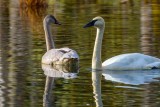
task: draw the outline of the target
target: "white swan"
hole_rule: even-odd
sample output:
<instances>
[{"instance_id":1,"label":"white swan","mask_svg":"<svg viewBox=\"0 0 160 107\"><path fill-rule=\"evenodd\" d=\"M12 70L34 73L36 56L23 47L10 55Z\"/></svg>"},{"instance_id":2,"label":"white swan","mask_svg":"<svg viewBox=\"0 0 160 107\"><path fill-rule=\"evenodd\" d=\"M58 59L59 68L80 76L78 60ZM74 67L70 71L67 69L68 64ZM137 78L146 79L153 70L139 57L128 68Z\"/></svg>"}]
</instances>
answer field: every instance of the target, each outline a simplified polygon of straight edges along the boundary
<instances>
[{"instance_id":1,"label":"white swan","mask_svg":"<svg viewBox=\"0 0 160 107\"><path fill-rule=\"evenodd\" d=\"M42 63L44 64L48 64L53 65L60 64L62 65L67 63L65 62L78 62L79 58L79 57L76 51L73 50L69 48L66 48L52 49L55 48L51 32L50 28L50 24L52 23L56 24L60 24L56 19L55 17L51 15L47 15L44 19L43 22L45 34L46 44L47 48L47 52L42 56Z\"/></svg>"},{"instance_id":2,"label":"white swan","mask_svg":"<svg viewBox=\"0 0 160 107\"><path fill-rule=\"evenodd\" d=\"M102 63L101 62L101 50L102 42L105 26L105 22L103 18L98 16L98 17L93 18L93 20L84 26L84 28L92 26L95 26L97 29L97 33L94 47L92 61L92 69L101 69L118 70L134 70L151 69L155 68L159 69L160 67L160 59L158 58L147 55L142 54L138 53L132 53L119 55L111 58L107 60Z\"/></svg>"}]
</instances>

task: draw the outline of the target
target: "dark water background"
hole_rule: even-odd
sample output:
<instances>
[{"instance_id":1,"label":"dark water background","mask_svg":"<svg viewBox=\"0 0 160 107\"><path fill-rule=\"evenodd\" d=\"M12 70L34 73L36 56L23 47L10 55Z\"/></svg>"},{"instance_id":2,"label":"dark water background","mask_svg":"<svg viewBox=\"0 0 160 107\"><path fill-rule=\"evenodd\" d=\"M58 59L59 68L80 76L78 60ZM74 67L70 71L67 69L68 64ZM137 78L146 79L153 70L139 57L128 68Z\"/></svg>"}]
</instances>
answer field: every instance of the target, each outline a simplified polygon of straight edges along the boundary
<instances>
[{"instance_id":1,"label":"dark water background","mask_svg":"<svg viewBox=\"0 0 160 107\"><path fill-rule=\"evenodd\" d=\"M128 83L127 80L122 80L118 82L109 80L105 80L109 78L107 77L97 78L97 81L93 79L94 75L100 75L90 71L92 54L96 31L94 28L85 29L81 28L89 21L96 16L101 16L105 19L106 23L105 35L103 40L102 53L103 62L106 59L119 54L137 52L154 56L160 58L160 4L158 0L135 0L128 2L121 3L120 0L114 0L110 1L104 0L50 0L48 3L48 7L29 7L21 8L18 1L0 0L0 107L42 107L44 102L52 107L94 107L103 102L104 107L160 107L160 82L159 84L160 71L151 71L151 73L141 72L143 73L133 73L133 77ZM44 34L42 21L46 14L53 14L62 24L61 26L53 25L52 28L55 44L57 48L62 47L69 47L77 51L80 56L80 68L74 78L68 79L64 78L63 74L57 74L58 76L54 78L46 77L41 65L41 57L46 51ZM44 89L49 90L52 85L53 87L50 92L51 93L44 94ZM125 78L130 78L125 71L121 73L125 75ZM95 93L101 89L103 95ZM51 99L47 100L44 98L51 95ZM141 81L144 75L148 75L143 79L149 81ZM49 87L44 85L50 80ZM152 77L157 77L156 81L151 80ZM48 100L51 103L47 103Z\"/></svg>"}]
</instances>

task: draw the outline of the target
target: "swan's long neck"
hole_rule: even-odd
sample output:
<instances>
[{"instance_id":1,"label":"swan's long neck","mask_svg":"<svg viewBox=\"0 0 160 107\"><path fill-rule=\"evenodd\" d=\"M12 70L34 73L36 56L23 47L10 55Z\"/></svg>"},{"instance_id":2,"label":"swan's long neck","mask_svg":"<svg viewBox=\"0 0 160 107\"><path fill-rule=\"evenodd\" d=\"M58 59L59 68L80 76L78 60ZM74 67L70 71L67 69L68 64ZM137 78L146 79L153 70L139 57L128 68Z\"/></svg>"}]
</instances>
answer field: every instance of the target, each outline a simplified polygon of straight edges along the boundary
<instances>
[{"instance_id":1,"label":"swan's long neck","mask_svg":"<svg viewBox=\"0 0 160 107\"><path fill-rule=\"evenodd\" d=\"M51 30L51 26L49 22L45 21L43 22L44 26L45 35L46 43L47 51L51 49L55 48L54 42L52 37Z\"/></svg>"},{"instance_id":2,"label":"swan's long neck","mask_svg":"<svg viewBox=\"0 0 160 107\"><path fill-rule=\"evenodd\" d=\"M101 53L102 42L104 31L105 26L104 26L100 28L97 28L97 33L94 47L92 61L92 69L102 69Z\"/></svg>"}]
</instances>

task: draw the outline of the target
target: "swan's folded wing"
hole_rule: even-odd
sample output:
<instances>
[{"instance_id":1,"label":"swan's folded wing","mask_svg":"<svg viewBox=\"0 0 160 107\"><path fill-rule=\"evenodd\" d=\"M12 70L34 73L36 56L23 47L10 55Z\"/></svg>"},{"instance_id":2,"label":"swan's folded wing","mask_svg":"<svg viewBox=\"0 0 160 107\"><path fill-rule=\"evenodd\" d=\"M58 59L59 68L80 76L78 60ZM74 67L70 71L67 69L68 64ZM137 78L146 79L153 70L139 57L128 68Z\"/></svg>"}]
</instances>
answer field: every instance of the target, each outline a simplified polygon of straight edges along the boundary
<instances>
[{"instance_id":1,"label":"swan's folded wing","mask_svg":"<svg viewBox=\"0 0 160 107\"><path fill-rule=\"evenodd\" d=\"M64 54L57 49L52 49L48 51L42 56L42 63L47 64L52 64L54 62L58 61L63 55Z\"/></svg>"},{"instance_id":2,"label":"swan's folded wing","mask_svg":"<svg viewBox=\"0 0 160 107\"><path fill-rule=\"evenodd\" d=\"M47 64L58 64L62 63L64 59L73 59L71 58L79 59L79 57L76 51L73 50L69 48L61 48L59 49L52 49L48 51L43 55L42 59L42 63Z\"/></svg>"},{"instance_id":3,"label":"swan's folded wing","mask_svg":"<svg viewBox=\"0 0 160 107\"><path fill-rule=\"evenodd\" d=\"M74 59L79 59L79 57L76 51L73 50L69 48L62 48L60 49L59 50L59 51L63 51L64 53L60 59L60 60L67 59L76 58Z\"/></svg>"},{"instance_id":4,"label":"swan's folded wing","mask_svg":"<svg viewBox=\"0 0 160 107\"><path fill-rule=\"evenodd\" d=\"M155 67L159 68L157 67L160 66L159 63L160 65L160 59L158 58L147 55L142 54L138 53L132 53L130 54L124 54L113 57L107 60L102 63L103 69L118 70L130 70L145 69L149 69L149 66L151 70L153 65L154 68Z\"/></svg>"}]
</instances>

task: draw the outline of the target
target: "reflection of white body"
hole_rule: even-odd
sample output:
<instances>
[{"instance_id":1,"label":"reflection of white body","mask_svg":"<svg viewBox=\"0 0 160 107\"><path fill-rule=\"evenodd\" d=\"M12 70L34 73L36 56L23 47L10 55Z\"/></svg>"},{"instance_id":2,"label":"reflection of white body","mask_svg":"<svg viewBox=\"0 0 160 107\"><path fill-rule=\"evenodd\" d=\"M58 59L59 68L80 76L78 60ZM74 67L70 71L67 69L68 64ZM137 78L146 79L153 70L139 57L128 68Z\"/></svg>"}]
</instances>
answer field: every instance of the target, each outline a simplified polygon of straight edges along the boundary
<instances>
[{"instance_id":1,"label":"reflection of white body","mask_svg":"<svg viewBox=\"0 0 160 107\"><path fill-rule=\"evenodd\" d=\"M78 69L79 68L75 69L74 68L74 72L73 70L72 72L67 70L69 69L63 66L57 65L56 68L55 68L50 65L42 64L42 68L44 72L45 75L50 77L63 78L67 79L72 78L76 78L77 77Z\"/></svg>"},{"instance_id":2,"label":"reflection of white body","mask_svg":"<svg viewBox=\"0 0 160 107\"><path fill-rule=\"evenodd\" d=\"M116 71L104 70L102 74L105 78L106 80L110 80L116 82L124 83L125 84L129 84L136 85L148 83L154 81L156 81L156 79L154 79L160 77L160 70L158 69L154 69L156 70L141 70L125 71Z\"/></svg>"},{"instance_id":3,"label":"reflection of white body","mask_svg":"<svg viewBox=\"0 0 160 107\"><path fill-rule=\"evenodd\" d=\"M77 60L78 62L79 57L76 51L73 50L69 48L65 48L53 49L55 48L53 39L51 33L50 28L50 24L52 23L56 24L60 24L55 18L55 17L51 15L47 15L44 19L43 23L44 25L45 37L46 41L47 51L43 56L42 59L42 63L45 64L63 64L67 62L68 60L69 62L71 58L71 60Z\"/></svg>"},{"instance_id":4,"label":"reflection of white body","mask_svg":"<svg viewBox=\"0 0 160 107\"><path fill-rule=\"evenodd\" d=\"M101 17L95 17L92 21L85 25L84 28L86 27L95 26L97 29L97 33L94 48L92 60L92 69L102 69L117 70L131 70L152 69L159 68L160 70L160 59L150 56L142 54L136 53L124 54L116 56L107 60L103 62L103 65L101 62L101 52L102 42L105 26L105 22L103 18Z\"/></svg>"}]
</instances>

